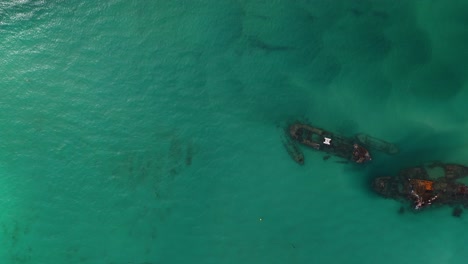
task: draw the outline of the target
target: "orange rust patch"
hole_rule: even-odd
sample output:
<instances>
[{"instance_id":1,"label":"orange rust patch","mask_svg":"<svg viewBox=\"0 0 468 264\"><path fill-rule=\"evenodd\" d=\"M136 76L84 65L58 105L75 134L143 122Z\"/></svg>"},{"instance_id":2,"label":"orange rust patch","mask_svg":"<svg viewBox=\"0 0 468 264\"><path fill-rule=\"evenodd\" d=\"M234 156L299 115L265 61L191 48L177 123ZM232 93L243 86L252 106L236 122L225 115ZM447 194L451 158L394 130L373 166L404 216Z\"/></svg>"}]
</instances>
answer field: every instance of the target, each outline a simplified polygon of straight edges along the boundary
<instances>
[{"instance_id":1,"label":"orange rust patch","mask_svg":"<svg viewBox=\"0 0 468 264\"><path fill-rule=\"evenodd\" d=\"M416 179L412 179L411 181L410 179L411 184L413 185L415 189L422 191L432 191L433 189L433 181L423 180Z\"/></svg>"}]
</instances>

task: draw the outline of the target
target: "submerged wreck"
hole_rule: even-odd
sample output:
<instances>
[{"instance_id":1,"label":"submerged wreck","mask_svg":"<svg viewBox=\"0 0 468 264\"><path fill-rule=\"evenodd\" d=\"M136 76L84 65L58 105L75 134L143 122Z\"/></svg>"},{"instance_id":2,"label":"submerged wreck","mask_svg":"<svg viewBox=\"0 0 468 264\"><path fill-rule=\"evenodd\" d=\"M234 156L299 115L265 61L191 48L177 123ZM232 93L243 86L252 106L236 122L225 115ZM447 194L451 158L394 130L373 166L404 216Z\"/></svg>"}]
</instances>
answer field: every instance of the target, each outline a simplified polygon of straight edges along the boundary
<instances>
[{"instance_id":1,"label":"submerged wreck","mask_svg":"<svg viewBox=\"0 0 468 264\"><path fill-rule=\"evenodd\" d=\"M290 138L301 144L329 154L343 158L358 163L365 163L372 159L368 150L360 144L356 143L356 139L348 138L305 124L299 123L295 123L288 128Z\"/></svg>"},{"instance_id":2,"label":"submerged wreck","mask_svg":"<svg viewBox=\"0 0 468 264\"><path fill-rule=\"evenodd\" d=\"M371 136L366 134L361 133L356 135L357 140L365 146L371 149L374 149L385 153L391 155L397 154L399 151L398 147L396 145L382 140Z\"/></svg>"},{"instance_id":3,"label":"submerged wreck","mask_svg":"<svg viewBox=\"0 0 468 264\"><path fill-rule=\"evenodd\" d=\"M415 211L432 205L441 205L462 206L468 209L468 186L456 180L468 176L468 167L456 164L448 164L437 162L425 166L415 167L402 170L396 177L380 177L375 179L372 184L372 187L375 192L385 197L405 202L411 202ZM459 216L461 209L457 206L454 212L454 216ZM435 170L437 175L431 175L430 170Z\"/></svg>"},{"instance_id":4,"label":"submerged wreck","mask_svg":"<svg viewBox=\"0 0 468 264\"><path fill-rule=\"evenodd\" d=\"M298 143L294 141L288 136L284 133L281 137L281 141L287 152L294 161L300 165L304 165L304 155L300 148L299 149Z\"/></svg>"}]
</instances>

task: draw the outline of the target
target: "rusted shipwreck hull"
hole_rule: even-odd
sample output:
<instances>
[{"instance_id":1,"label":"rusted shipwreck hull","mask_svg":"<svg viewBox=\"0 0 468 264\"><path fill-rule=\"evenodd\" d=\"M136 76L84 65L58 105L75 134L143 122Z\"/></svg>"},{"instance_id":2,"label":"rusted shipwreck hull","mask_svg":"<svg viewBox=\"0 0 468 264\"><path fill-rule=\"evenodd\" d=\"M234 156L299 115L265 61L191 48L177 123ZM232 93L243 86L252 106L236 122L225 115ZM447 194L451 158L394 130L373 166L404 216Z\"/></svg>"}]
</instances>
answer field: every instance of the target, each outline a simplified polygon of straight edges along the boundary
<instances>
[{"instance_id":1,"label":"rusted shipwreck hull","mask_svg":"<svg viewBox=\"0 0 468 264\"><path fill-rule=\"evenodd\" d=\"M468 186L456 180L468 176L468 167L462 165L454 164L434 163L426 166L415 167L403 170L396 176L392 177L380 177L375 179L372 184L372 187L375 192L385 197L407 202L411 202L416 210L433 205L458 205L468 207ZM435 178L428 173L428 169L433 169L436 168L441 168L442 174Z\"/></svg>"},{"instance_id":2,"label":"rusted shipwreck hull","mask_svg":"<svg viewBox=\"0 0 468 264\"><path fill-rule=\"evenodd\" d=\"M349 160L356 163L364 163L371 160L371 156L368 150L352 138L347 138L313 126L301 123L293 123L288 129L290 137L297 142L301 144L329 154Z\"/></svg>"}]
</instances>

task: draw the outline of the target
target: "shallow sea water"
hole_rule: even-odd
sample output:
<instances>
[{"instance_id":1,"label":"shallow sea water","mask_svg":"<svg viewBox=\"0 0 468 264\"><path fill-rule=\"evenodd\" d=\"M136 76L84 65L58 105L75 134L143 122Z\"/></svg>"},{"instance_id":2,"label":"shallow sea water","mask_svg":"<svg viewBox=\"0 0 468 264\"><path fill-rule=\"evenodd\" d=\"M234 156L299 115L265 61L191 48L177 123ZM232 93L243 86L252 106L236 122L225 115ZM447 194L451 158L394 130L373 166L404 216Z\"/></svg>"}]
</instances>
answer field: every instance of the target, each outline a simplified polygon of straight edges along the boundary
<instances>
[{"instance_id":1,"label":"shallow sea water","mask_svg":"<svg viewBox=\"0 0 468 264\"><path fill-rule=\"evenodd\" d=\"M130 1L114 0L102 2L22 0L0 3L0 86L3 92L0 98L0 221L0 263L101 263L112 264L204 263L419 263L423 257L425 263L463 263L468 256L464 246L468 240L467 216L452 218L450 208L435 208L419 213L398 214L400 203L375 196L368 185L373 177L392 175L402 168L433 160L468 164L467 54L466 2L361 1L287 0L263 1L225 0L182 1ZM344 135L362 132L399 144L401 152L395 156L376 153L372 163L362 167L338 163L335 158L325 161L320 153L305 148L306 164L298 167L288 156L281 143L282 125L299 119Z\"/></svg>"}]
</instances>

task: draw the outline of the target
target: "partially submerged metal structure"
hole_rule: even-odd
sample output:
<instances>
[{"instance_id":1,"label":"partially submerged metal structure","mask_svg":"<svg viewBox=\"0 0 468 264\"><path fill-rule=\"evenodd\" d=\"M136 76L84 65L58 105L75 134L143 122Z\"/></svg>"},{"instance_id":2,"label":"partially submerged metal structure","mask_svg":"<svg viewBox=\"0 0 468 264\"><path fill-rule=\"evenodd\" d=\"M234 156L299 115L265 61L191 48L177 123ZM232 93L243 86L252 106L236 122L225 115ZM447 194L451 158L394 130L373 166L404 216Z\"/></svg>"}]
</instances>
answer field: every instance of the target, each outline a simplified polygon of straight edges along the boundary
<instances>
[{"instance_id":1,"label":"partially submerged metal structure","mask_svg":"<svg viewBox=\"0 0 468 264\"><path fill-rule=\"evenodd\" d=\"M289 134L292 139L301 144L323 152L349 160L358 163L364 163L371 160L371 157L369 151L361 145L357 143L357 141L351 138L347 138L342 136L310 125L299 123L295 123L289 126Z\"/></svg>"},{"instance_id":2,"label":"partially submerged metal structure","mask_svg":"<svg viewBox=\"0 0 468 264\"><path fill-rule=\"evenodd\" d=\"M347 137L334 133L325 130L311 125L299 122L295 122L285 129L285 135L282 135L282 141L284 146L291 157L299 164L304 164L304 156L298 145L302 145L324 152L330 155L339 157L354 163L365 163L371 160L372 158L368 149L380 151L389 154L394 154L398 153L398 149L396 145L381 140L362 133L351 137ZM327 155L324 159L325 160L331 157Z\"/></svg>"},{"instance_id":3,"label":"partially submerged metal structure","mask_svg":"<svg viewBox=\"0 0 468 264\"><path fill-rule=\"evenodd\" d=\"M397 175L392 177L388 176L376 178L372 183L372 187L375 192L385 197L412 203L414 209L418 210L431 205L450 205L468 207L468 186L458 181L461 178L468 176L468 167L457 164L447 164L438 162L425 165L404 169ZM441 169L439 175L430 175L429 171L437 168Z\"/></svg>"}]
</instances>

